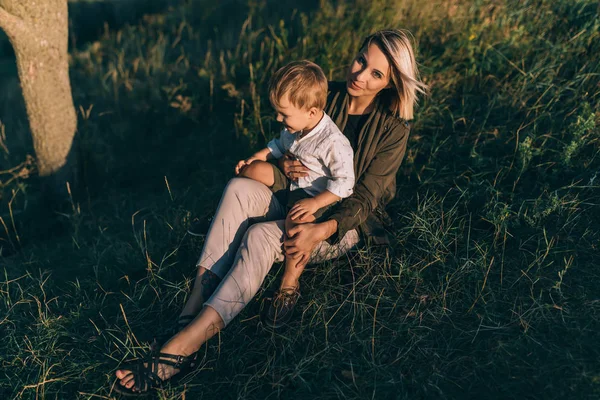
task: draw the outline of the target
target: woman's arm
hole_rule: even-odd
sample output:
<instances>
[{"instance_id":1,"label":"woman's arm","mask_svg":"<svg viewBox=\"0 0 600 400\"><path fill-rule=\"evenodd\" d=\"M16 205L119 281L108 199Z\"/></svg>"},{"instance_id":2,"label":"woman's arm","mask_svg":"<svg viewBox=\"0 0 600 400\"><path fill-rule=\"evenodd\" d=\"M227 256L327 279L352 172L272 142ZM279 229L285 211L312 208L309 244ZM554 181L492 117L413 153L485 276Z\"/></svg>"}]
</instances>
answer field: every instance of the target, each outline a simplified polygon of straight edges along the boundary
<instances>
[{"instance_id":1,"label":"woman's arm","mask_svg":"<svg viewBox=\"0 0 600 400\"><path fill-rule=\"evenodd\" d=\"M296 180L300 177L304 177L308 175L309 169L303 165L300 161L296 160L292 154L288 150L283 157L279 159L278 164L279 168L283 171L285 176L292 180Z\"/></svg>"},{"instance_id":2,"label":"woman's arm","mask_svg":"<svg viewBox=\"0 0 600 400\"><path fill-rule=\"evenodd\" d=\"M405 154L407 141L410 128L406 124L398 123L381 143L377 152L365 172L355 185L353 195L343 200L330 217L337 222L337 229L330 239L333 243L343 238L348 231L355 229L366 220L379 204L385 190L395 182L396 176Z\"/></svg>"},{"instance_id":3,"label":"woman's arm","mask_svg":"<svg viewBox=\"0 0 600 400\"><path fill-rule=\"evenodd\" d=\"M289 236L284 242L284 251L287 256L295 259L299 258L297 266L304 266L309 260L311 253L318 244L333 235L337 230L337 221L333 220L329 220L321 223L312 223L300 224L293 227L288 231Z\"/></svg>"},{"instance_id":4,"label":"woman's arm","mask_svg":"<svg viewBox=\"0 0 600 400\"><path fill-rule=\"evenodd\" d=\"M380 146L380 150L376 154L366 171L357 182L354 189L354 193L339 204L329 220L321 223L310 223L299 225L289 232L291 237L284 241L284 249L286 254L294 258L300 257L303 261L299 265L306 263L317 244L324 240L334 243L342 239L348 231L356 229L378 205L385 188L392 184L404 156L409 130L409 126L399 123L390 133Z\"/></svg>"},{"instance_id":5,"label":"woman's arm","mask_svg":"<svg viewBox=\"0 0 600 400\"><path fill-rule=\"evenodd\" d=\"M324 240L334 243L342 239L348 231L356 229L378 205L386 188L393 183L405 153L410 127L399 122L381 143L380 148L367 169L355 185L354 193L339 204L329 220L321 223L308 223L296 226L289 233L289 238L284 241L284 248L286 255L303 260L297 265L303 265L307 263L312 252L318 243Z\"/></svg>"}]
</instances>

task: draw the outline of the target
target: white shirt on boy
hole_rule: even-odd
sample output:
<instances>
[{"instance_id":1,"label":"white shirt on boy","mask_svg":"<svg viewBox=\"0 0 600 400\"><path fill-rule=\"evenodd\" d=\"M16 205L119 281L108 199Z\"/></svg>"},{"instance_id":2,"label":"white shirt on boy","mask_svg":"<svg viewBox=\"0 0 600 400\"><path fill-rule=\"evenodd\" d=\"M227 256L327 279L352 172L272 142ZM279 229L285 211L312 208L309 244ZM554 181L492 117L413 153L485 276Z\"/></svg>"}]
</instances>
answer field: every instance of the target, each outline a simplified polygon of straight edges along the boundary
<instances>
[{"instance_id":1,"label":"white shirt on boy","mask_svg":"<svg viewBox=\"0 0 600 400\"><path fill-rule=\"evenodd\" d=\"M280 137L270 141L267 146L276 159L282 158L286 151L290 152L309 169L308 175L290 183L290 191L301 188L313 197L317 194L327 190L341 198L346 198L352 194L355 181L353 158L353 151L349 141L326 113L314 129L305 136L299 139L297 134L292 134L286 129L281 130Z\"/></svg>"}]
</instances>

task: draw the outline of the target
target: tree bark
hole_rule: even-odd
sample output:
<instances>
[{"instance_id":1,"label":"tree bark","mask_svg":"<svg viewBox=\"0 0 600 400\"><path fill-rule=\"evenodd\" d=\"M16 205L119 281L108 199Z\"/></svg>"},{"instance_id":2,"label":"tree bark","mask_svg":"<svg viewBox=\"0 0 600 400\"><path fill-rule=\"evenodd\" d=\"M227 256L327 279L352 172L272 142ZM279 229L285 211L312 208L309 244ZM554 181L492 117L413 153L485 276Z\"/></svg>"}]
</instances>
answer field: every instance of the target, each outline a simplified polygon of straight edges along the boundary
<instances>
[{"instance_id":1,"label":"tree bark","mask_svg":"<svg viewBox=\"0 0 600 400\"><path fill-rule=\"evenodd\" d=\"M28 115L40 176L53 175L66 167L77 126L77 120L72 97L69 75L68 54L68 17L67 0L0 0L0 28L5 31L15 51L19 76Z\"/></svg>"}]
</instances>

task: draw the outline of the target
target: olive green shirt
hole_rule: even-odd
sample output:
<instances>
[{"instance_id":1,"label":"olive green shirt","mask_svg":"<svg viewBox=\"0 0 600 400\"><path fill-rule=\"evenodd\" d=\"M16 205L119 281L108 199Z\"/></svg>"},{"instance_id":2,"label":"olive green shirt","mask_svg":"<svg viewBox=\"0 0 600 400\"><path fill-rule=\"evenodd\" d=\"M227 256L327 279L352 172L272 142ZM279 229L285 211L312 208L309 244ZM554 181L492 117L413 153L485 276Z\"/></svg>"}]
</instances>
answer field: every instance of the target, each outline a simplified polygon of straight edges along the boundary
<instances>
[{"instance_id":1,"label":"olive green shirt","mask_svg":"<svg viewBox=\"0 0 600 400\"><path fill-rule=\"evenodd\" d=\"M354 157L354 169L356 182L353 194L349 197L342 200L334 209L329 218L337 221L338 226L337 231L328 241L333 243L344 237L346 232L358 228L368 244L383 245L390 243L385 228L388 217L384 207L396 196L396 176L405 154L410 127L407 121L393 115L387 106L377 97L375 101L375 107L358 133L357 145ZM325 111L343 132L347 121L349 96L344 82L330 82L328 98Z\"/></svg>"}]
</instances>

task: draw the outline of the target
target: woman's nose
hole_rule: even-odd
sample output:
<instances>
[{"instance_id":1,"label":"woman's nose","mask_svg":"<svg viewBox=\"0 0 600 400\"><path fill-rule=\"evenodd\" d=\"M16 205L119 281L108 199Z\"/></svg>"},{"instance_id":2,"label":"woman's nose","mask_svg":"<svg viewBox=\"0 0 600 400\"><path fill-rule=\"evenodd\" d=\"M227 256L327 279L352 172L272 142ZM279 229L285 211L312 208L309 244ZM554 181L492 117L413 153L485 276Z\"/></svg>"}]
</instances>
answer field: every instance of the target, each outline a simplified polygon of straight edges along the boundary
<instances>
[{"instance_id":1,"label":"woman's nose","mask_svg":"<svg viewBox=\"0 0 600 400\"><path fill-rule=\"evenodd\" d=\"M363 68L361 71L360 70L356 76L356 80L360 82L365 82L366 78L368 77L368 73L366 68Z\"/></svg>"}]
</instances>

